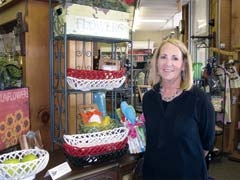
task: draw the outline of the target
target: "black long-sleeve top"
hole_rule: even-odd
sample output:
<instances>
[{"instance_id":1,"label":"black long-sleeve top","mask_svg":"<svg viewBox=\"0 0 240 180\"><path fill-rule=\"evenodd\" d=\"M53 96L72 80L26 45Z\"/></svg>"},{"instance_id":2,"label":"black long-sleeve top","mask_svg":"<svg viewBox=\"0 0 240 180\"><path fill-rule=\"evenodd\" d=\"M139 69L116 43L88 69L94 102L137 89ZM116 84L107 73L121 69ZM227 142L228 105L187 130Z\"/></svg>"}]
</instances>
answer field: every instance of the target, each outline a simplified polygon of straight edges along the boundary
<instances>
[{"instance_id":1,"label":"black long-sleeve top","mask_svg":"<svg viewBox=\"0 0 240 180\"><path fill-rule=\"evenodd\" d=\"M214 110L210 99L205 92L195 86L189 91L185 91L179 96L169 102L166 102L161 99L160 90L160 85L158 84L144 94L143 101L143 111L145 119L146 135L146 150L144 154L143 173L144 180L206 180L208 179L206 163L204 154L204 150L209 150L213 147L215 134L214 127L215 127Z\"/></svg>"}]
</instances>

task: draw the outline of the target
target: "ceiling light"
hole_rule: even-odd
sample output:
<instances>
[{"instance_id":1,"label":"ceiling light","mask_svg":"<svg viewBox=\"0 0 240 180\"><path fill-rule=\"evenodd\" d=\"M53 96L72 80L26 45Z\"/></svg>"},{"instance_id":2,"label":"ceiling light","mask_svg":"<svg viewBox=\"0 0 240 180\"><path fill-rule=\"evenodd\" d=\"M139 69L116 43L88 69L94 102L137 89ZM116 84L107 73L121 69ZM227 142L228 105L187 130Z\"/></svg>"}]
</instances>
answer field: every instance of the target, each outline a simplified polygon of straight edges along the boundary
<instances>
[{"instance_id":1,"label":"ceiling light","mask_svg":"<svg viewBox=\"0 0 240 180\"><path fill-rule=\"evenodd\" d=\"M146 20L142 19L139 19L138 22L144 22L149 23L147 22L151 23L154 22L159 23L163 23L167 22L167 20L163 20L149 19L144 19Z\"/></svg>"},{"instance_id":2,"label":"ceiling light","mask_svg":"<svg viewBox=\"0 0 240 180\"><path fill-rule=\"evenodd\" d=\"M137 30L136 29L137 24L139 21L138 17L139 15L139 9L137 9L139 8L135 9L134 13L134 17L132 30L133 31Z\"/></svg>"},{"instance_id":3,"label":"ceiling light","mask_svg":"<svg viewBox=\"0 0 240 180\"><path fill-rule=\"evenodd\" d=\"M5 0L0 0L0 4L1 4L5 3Z\"/></svg>"}]
</instances>

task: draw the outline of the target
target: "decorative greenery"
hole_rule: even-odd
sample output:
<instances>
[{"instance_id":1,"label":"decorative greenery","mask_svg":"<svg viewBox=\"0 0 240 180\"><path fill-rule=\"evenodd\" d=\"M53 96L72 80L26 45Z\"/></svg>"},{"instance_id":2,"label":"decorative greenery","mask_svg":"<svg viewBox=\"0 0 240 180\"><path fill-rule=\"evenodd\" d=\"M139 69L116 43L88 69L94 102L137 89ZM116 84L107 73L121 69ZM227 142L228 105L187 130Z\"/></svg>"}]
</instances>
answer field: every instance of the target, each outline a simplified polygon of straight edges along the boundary
<instances>
[{"instance_id":1,"label":"decorative greenery","mask_svg":"<svg viewBox=\"0 0 240 180\"><path fill-rule=\"evenodd\" d=\"M7 57L1 57L0 55L0 90L14 87L18 87L17 84L18 80L21 80L22 76L22 69L18 64L16 61L10 61L5 58Z\"/></svg>"}]
</instances>

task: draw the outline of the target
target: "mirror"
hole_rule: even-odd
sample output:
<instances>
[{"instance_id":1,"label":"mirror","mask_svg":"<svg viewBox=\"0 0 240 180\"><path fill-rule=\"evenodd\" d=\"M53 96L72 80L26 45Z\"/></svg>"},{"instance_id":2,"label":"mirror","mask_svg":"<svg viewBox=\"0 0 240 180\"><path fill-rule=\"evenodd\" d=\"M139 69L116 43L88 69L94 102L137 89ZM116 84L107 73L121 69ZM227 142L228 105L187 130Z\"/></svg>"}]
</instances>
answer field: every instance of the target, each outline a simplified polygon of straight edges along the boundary
<instances>
[{"instance_id":1,"label":"mirror","mask_svg":"<svg viewBox=\"0 0 240 180\"><path fill-rule=\"evenodd\" d=\"M20 87L22 87L23 83L22 60L22 56L25 56L25 34L26 26L23 25L22 13L17 13L16 19L14 19L6 23L0 25L0 90L10 89Z\"/></svg>"},{"instance_id":2,"label":"mirror","mask_svg":"<svg viewBox=\"0 0 240 180\"><path fill-rule=\"evenodd\" d=\"M26 29L23 22L22 13L18 12L15 19L6 23L0 25L0 56L5 56L9 57L18 56L24 56L25 54L25 29Z\"/></svg>"}]
</instances>

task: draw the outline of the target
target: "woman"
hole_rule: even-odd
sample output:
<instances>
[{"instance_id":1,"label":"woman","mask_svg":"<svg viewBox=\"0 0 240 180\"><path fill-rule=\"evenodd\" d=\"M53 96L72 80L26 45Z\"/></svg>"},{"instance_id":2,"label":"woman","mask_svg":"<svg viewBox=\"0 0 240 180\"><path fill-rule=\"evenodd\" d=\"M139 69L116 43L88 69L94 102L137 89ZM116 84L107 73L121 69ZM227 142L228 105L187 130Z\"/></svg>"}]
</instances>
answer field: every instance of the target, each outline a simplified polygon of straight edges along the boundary
<instances>
[{"instance_id":1,"label":"woman","mask_svg":"<svg viewBox=\"0 0 240 180\"><path fill-rule=\"evenodd\" d=\"M146 133L147 142L146 147L146 152L144 153L143 174L144 180L206 180L208 177L205 156L213 146L215 134L214 128L215 124L214 110L210 100L205 92L192 85L193 83L192 60L185 45L181 41L174 39L169 39L164 41L156 51L151 62L150 80L154 87L143 95L143 111L145 119Z\"/></svg>"}]
</instances>

